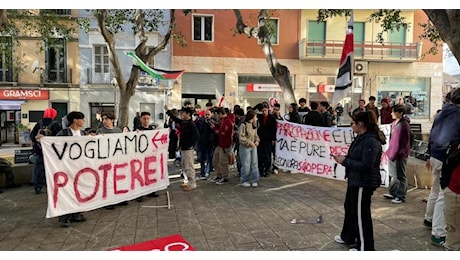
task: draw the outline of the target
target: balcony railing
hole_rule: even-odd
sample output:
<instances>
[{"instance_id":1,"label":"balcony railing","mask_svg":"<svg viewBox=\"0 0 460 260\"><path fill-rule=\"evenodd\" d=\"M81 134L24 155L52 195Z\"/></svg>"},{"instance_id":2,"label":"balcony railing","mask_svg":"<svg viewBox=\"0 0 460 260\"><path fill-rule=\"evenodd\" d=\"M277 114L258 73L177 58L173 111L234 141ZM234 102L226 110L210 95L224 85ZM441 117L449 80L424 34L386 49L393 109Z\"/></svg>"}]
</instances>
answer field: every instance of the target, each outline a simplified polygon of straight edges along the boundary
<instances>
[{"instance_id":1,"label":"balcony railing","mask_svg":"<svg viewBox=\"0 0 460 260\"><path fill-rule=\"evenodd\" d=\"M397 60L403 62L412 62L421 59L421 50L422 44L421 42L415 43L396 43L386 42L382 44L374 42L354 42L354 59L378 60L383 61L381 60L393 61ZM299 44L299 59L303 60L314 59L326 59L333 60L340 59L344 43L344 41L331 41L333 40L325 41L309 41L306 39L302 39Z\"/></svg>"}]
</instances>

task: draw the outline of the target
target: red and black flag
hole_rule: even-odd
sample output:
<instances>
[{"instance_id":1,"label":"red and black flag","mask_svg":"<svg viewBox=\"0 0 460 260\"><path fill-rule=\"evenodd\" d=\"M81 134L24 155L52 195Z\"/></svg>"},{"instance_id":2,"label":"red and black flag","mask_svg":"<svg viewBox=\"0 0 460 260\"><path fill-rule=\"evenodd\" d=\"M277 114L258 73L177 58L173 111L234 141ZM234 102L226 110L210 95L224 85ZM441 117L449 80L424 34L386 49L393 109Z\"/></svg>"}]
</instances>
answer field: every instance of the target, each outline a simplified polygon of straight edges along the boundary
<instances>
[{"instance_id":1,"label":"red and black flag","mask_svg":"<svg viewBox=\"0 0 460 260\"><path fill-rule=\"evenodd\" d=\"M352 13L349 21L342 53L340 63L338 74L336 79L335 90L332 103L334 105L341 101L348 93L351 89L353 80L353 67L354 61L353 57L354 49L353 24L353 15Z\"/></svg>"}]
</instances>

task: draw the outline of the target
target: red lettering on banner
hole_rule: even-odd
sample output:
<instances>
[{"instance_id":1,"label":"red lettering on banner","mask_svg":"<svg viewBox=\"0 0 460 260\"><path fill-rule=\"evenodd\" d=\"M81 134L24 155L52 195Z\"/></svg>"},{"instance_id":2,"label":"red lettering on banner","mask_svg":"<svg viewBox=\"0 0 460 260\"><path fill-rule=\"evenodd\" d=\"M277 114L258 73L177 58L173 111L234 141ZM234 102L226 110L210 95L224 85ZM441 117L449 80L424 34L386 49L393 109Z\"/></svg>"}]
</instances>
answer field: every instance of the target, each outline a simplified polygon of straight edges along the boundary
<instances>
[{"instance_id":1,"label":"red lettering on banner","mask_svg":"<svg viewBox=\"0 0 460 260\"><path fill-rule=\"evenodd\" d=\"M323 129L309 128L305 128L305 126L295 124L287 123L278 123L277 131L279 135L283 135L290 138L295 139L301 139L309 141L320 141L331 142L331 133L329 129L321 130Z\"/></svg>"},{"instance_id":2,"label":"red lettering on banner","mask_svg":"<svg viewBox=\"0 0 460 260\"><path fill-rule=\"evenodd\" d=\"M143 178L140 173L142 169L142 162L139 160L133 160L130 162L131 174L131 189L133 190L135 187L135 180L137 180L140 184L142 188L144 186L144 182ZM135 167L138 166L137 168Z\"/></svg>"},{"instance_id":3,"label":"red lettering on banner","mask_svg":"<svg viewBox=\"0 0 460 260\"><path fill-rule=\"evenodd\" d=\"M116 173L118 173L118 169L122 168L126 168L128 164L126 163L122 163L124 164L116 164L114 167L114 188L114 193L117 194L123 194L128 192L128 190L119 190L117 189L117 185L118 181L126 179L126 175L120 175Z\"/></svg>"},{"instance_id":4,"label":"red lettering on banner","mask_svg":"<svg viewBox=\"0 0 460 260\"><path fill-rule=\"evenodd\" d=\"M331 175L333 172L333 170L331 166L319 163L310 163L306 161L302 161L304 162L299 162L299 167L298 169L303 172L307 172L314 173L318 175Z\"/></svg>"},{"instance_id":5,"label":"red lettering on banner","mask_svg":"<svg viewBox=\"0 0 460 260\"><path fill-rule=\"evenodd\" d=\"M156 156L153 156L149 157L145 157L144 162L144 169L145 185L149 185L157 182L157 180L154 176L156 173L156 169L154 168L149 168L152 164L155 165L156 165L157 160ZM153 178L148 178L151 177Z\"/></svg>"},{"instance_id":6,"label":"red lettering on banner","mask_svg":"<svg viewBox=\"0 0 460 260\"><path fill-rule=\"evenodd\" d=\"M138 181L141 187L147 186L158 182L157 175L157 161L158 161L156 156L144 157L144 162L136 159L131 160L129 163L115 164L104 164L99 166L97 170L87 167L80 170L75 174L75 178L73 182L73 190L76 200L81 203L87 202L93 200L100 193L102 198L106 198L108 195L108 191L107 187L109 180L113 180L113 195L128 193L129 189L119 189L119 184L125 182L130 181L130 190L135 190L136 186L134 182ZM53 187L53 204L54 208L57 208L59 189L68 185L69 177L68 173L60 171L54 174ZM167 177L165 173L165 168L163 164L163 155L161 155L160 160L161 164L159 173L161 180ZM94 176L94 180L88 181L87 180L83 181L82 177L88 174ZM89 195L83 195L82 192L83 191L82 187L85 187L85 192L88 193L88 187L92 189ZM127 169L127 173L123 171Z\"/></svg>"},{"instance_id":7,"label":"red lettering on banner","mask_svg":"<svg viewBox=\"0 0 460 260\"><path fill-rule=\"evenodd\" d=\"M81 170L76 174L74 182L74 190L76 198L78 202L85 202L89 201L95 197L98 191L98 188L100 183L100 179L98 173L93 169L87 167ZM81 194L78 188L79 181L80 177L81 176L86 173L89 173L95 177L95 183L93 193L88 196L84 198Z\"/></svg>"},{"instance_id":8,"label":"red lettering on banner","mask_svg":"<svg viewBox=\"0 0 460 260\"><path fill-rule=\"evenodd\" d=\"M331 146L329 147L330 151L330 154L337 155L343 155L347 154L348 150L348 146Z\"/></svg>"},{"instance_id":9,"label":"red lettering on banner","mask_svg":"<svg viewBox=\"0 0 460 260\"><path fill-rule=\"evenodd\" d=\"M99 165L99 170L103 170L103 189L102 187L103 191L102 198L106 198L107 196L107 185L108 171L111 170L112 166L111 164L105 164L100 166Z\"/></svg>"},{"instance_id":10,"label":"red lettering on banner","mask_svg":"<svg viewBox=\"0 0 460 260\"><path fill-rule=\"evenodd\" d=\"M55 209L57 207L58 193L58 189L66 186L68 182L69 179L66 173L64 172L56 172L53 176L54 187L53 192L53 205ZM59 181L62 176L62 182Z\"/></svg>"}]
</instances>

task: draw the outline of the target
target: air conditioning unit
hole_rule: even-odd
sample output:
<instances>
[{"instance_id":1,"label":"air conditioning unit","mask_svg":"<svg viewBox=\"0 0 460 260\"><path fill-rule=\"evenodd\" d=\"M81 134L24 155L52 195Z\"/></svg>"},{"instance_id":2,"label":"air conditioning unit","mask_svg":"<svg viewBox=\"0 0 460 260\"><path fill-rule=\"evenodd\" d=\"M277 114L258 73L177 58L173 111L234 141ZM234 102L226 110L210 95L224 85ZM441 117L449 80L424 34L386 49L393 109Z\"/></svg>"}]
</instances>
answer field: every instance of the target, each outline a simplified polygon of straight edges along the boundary
<instances>
[{"instance_id":1,"label":"air conditioning unit","mask_svg":"<svg viewBox=\"0 0 460 260\"><path fill-rule=\"evenodd\" d=\"M354 68L354 74L367 74L368 72L368 62L360 61L355 61Z\"/></svg>"}]
</instances>

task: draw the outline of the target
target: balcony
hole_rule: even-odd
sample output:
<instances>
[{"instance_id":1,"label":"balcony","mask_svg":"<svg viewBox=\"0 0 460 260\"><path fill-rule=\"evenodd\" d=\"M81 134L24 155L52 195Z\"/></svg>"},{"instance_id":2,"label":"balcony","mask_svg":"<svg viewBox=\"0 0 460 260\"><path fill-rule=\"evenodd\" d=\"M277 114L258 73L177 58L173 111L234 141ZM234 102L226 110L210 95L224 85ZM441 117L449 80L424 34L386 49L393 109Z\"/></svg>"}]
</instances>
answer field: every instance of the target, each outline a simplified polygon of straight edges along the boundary
<instances>
[{"instance_id":1,"label":"balcony","mask_svg":"<svg viewBox=\"0 0 460 260\"><path fill-rule=\"evenodd\" d=\"M371 42L354 42L354 58L370 61L407 62L414 62L421 59L422 44L421 42L415 43L396 43L386 42L382 44L369 41ZM306 39L302 39L299 44L299 60L339 60L342 52L344 41L309 41Z\"/></svg>"}]
</instances>

